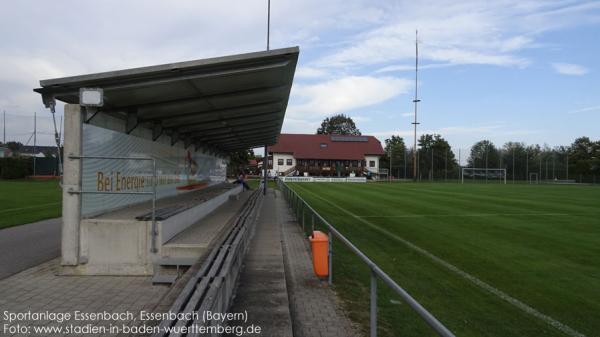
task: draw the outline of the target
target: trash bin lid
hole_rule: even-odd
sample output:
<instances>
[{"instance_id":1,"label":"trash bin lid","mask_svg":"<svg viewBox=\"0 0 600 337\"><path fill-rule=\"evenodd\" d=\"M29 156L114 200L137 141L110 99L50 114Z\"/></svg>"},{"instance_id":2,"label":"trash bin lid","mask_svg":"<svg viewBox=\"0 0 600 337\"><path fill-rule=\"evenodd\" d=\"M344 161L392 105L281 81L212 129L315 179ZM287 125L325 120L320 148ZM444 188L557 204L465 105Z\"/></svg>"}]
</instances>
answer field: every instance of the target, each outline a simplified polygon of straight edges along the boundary
<instances>
[{"instance_id":1,"label":"trash bin lid","mask_svg":"<svg viewBox=\"0 0 600 337\"><path fill-rule=\"evenodd\" d=\"M328 240L328 235L320 231L313 231L313 235L310 237L310 241L313 242L327 242Z\"/></svg>"}]
</instances>

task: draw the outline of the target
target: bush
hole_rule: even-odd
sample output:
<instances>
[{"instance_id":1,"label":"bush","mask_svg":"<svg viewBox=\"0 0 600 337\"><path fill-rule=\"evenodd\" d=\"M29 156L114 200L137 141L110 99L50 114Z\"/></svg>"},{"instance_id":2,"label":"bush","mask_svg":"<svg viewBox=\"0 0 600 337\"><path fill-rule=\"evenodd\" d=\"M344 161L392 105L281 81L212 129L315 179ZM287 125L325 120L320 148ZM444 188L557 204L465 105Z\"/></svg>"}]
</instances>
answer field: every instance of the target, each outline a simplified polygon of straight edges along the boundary
<instances>
[{"instance_id":1,"label":"bush","mask_svg":"<svg viewBox=\"0 0 600 337\"><path fill-rule=\"evenodd\" d=\"M0 158L0 179L21 179L33 174L32 170L33 159L29 157L11 157L7 158Z\"/></svg>"}]
</instances>

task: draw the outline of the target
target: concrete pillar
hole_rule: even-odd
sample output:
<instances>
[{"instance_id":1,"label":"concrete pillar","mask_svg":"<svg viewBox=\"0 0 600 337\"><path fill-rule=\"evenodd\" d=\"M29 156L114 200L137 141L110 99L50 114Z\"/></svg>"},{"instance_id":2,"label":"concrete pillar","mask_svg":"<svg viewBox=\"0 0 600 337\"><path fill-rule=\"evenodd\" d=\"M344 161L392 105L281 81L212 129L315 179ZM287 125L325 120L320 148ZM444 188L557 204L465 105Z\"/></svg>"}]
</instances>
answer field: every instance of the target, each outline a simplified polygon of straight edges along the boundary
<instances>
[{"instance_id":1,"label":"concrete pillar","mask_svg":"<svg viewBox=\"0 0 600 337\"><path fill-rule=\"evenodd\" d=\"M81 203L81 194L77 194L69 193L69 191L81 191L81 160L68 158L71 156L82 156L82 128L83 114L80 106L76 104L66 104L64 110L64 151L63 172L62 235L61 249L62 255L62 265L69 266L74 266L79 264L80 235Z\"/></svg>"}]
</instances>

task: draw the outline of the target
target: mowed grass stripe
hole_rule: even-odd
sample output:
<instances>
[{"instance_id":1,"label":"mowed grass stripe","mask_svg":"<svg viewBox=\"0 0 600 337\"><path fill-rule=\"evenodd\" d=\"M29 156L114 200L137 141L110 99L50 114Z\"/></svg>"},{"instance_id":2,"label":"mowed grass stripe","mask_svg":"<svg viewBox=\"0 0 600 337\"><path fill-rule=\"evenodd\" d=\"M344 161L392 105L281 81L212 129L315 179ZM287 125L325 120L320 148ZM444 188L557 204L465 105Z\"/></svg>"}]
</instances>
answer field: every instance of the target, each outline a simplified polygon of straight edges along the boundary
<instances>
[{"instance_id":1,"label":"mowed grass stripe","mask_svg":"<svg viewBox=\"0 0 600 337\"><path fill-rule=\"evenodd\" d=\"M60 204L60 202L53 202L55 203L50 203L33 206L16 208L8 209L4 209L0 210L0 213L14 212L17 211L32 209L44 208L50 206L52 206Z\"/></svg>"},{"instance_id":2,"label":"mowed grass stripe","mask_svg":"<svg viewBox=\"0 0 600 337\"><path fill-rule=\"evenodd\" d=\"M407 190L397 184L388 185L396 188L396 190L382 189L386 185L378 184L371 184L360 190L360 194L365 196L360 205L353 205L353 209L356 214L367 215L375 209L377 210L376 216L384 216L389 214L398 215L401 211L419 218L425 218L429 216L443 218L445 214L452 212L456 213L461 211L472 212L474 208L491 209L488 205L476 200L462 200L458 198L449 198L430 193L420 194L413 197L400 198L398 194L405 195ZM600 234L599 227L593 232L581 231L582 228L575 223L570 227L577 227L576 238L578 242L573 242L569 236L559 236L551 231L541 231L535 225L533 231L527 223L536 222L551 222L547 219L527 219L526 223L519 219L506 219L506 221L513 221L518 225L512 225L508 228L502 223L494 225L493 221L488 220L490 225L496 227L500 232L529 237L534 240L541 236L547 240L551 240L560 245L568 245L564 248L569 248L574 244L580 245L593 239L588 235L595 233ZM586 213L578 214L578 221L589 222L598 219L597 214L589 211L596 208L589 207ZM331 195L335 199L335 190L340 188L345 196L358 192L347 184L343 186L336 186ZM502 210L504 203L497 201L491 208L495 210ZM521 207L514 210L525 213L531 213L532 207ZM471 226L472 222L463 222L455 225L466 227ZM553 207L544 205L544 211ZM598 240L594 240L589 244L597 244ZM572 214L577 212L568 209ZM562 227L562 231L570 229ZM385 207L391 204L395 207ZM486 235L485 231L479 235ZM492 234L497 235L497 230ZM385 210L391 208L391 212ZM520 217L515 213L514 217Z\"/></svg>"},{"instance_id":3,"label":"mowed grass stripe","mask_svg":"<svg viewBox=\"0 0 600 337\"><path fill-rule=\"evenodd\" d=\"M61 197L62 193L58 181L9 180L0 180L0 229L17 225L29 223L45 219L59 217L61 214Z\"/></svg>"},{"instance_id":4,"label":"mowed grass stripe","mask_svg":"<svg viewBox=\"0 0 600 337\"><path fill-rule=\"evenodd\" d=\"M483 186L448 184L364 184L359 186L348 184L304 184L303 187L351 211L355 215L373 215L369 222L407 240L440 257L472 275L501 288L506 292L583 333L598 331L598 321L594 319L598 311L600 294L598 284L600 275L596 262L599 256L600 221L592 205L600 196L600 188L556 187L518 185L512 186ZM384 218L385 214L428 214L437 207L438 214L447 208L454 212L480 212L491 207L503 209L502 195L514 200L515 195L540 201L540 206L526 206L527 213L551 209L556 200L563 200L562 205L588 205L587 213L574 216L526 216L522 215L456 218L448 217ZM353 221L338 215L320 200L310 196L314 207L343 231L351 228L352 239L358 242L367 242L367 246L359 246L377 256L385 251L390 259L394 259L394 248L376 244L370 247L368 241L375 239L360 220ZM410 191L422 187L429 189L456 189L470 195L465 202L447 193L442 194ZM403 270L380 259L397 278L403 278ZM496 195L495 200L472 202L471 194L476 200L479 193ZM577 213L578 207L566 207L567 213ZM437 287L441 281L428 285ZM521 335L527 329L520 327Z\"/></svg>"},{"instance_id":5,"label":"mowed grass stripe","mask_svg":"<svg viewBox=\"0 0 600 337\"><path fill-rule=\"evenodd\" d=\"M599 241L600 233L599 218L595 216L582 216L577 218L551 217L537 219L509 218L490 218L482 222L476 219L442 219L393 222L373 219L405 237L407 234L409 239L444 257L455 256L453 263L458 263L465 270L477 270L478 277L487 279L495 284L497 278L508 278L502 275L527 275L532 264L545 275L534 280L538 285L551 288L555 295L561 292L563 287L572 285L572 282L583 288L562 302L579 302L579 306L591 311L593 306L590 301L599 297L598 288L590 285L598 280L598 270L593 262L600 256ZM394 191L388 190L377 194L385 199L376 200L372 188L381 188L381 185L364 186L369 197L363 198L367 208L382 213L381 209L390 205L382 202L387 198L394 199ZM567 188L564 199L577 199L582 190ZM428 212L432 205L429 199L425 198L426 208L414 206L420 212ZM492 259L471 258L472 252L485 253ZM484 268L479 269L479 264L492 264L497 273L491 272ZM340 194L345 196L352 195L347 186L335 186L343 190ZM515 288L511 292L519 293L518 283L507 281L507 286ZM438 201L439 208L444 208L447 203L452 203L456 200ZM461 207L475 208L482 203L469 203ZM404 190L399 186L395 186L397 194L404 195ZM422 199L411 196L409 202L416 202ZM430 240L435 235L444 236L439 240ZM540 295L538 303L548 302ZM590 188L598 196L600 189ZM414 207L398 205L394 209ZM336 198L330 194L332 200L343 200L343 198ZM476 263L465 264L470 258ZM428 241L434 242L439 245L428 245ZM493 259L497 256L506 257L506 259ZM514 268L518 269L521 273L514 273ZM449 188L446 184L439 188ZM452 254L456 251L463 252L459 254ZM471 245L462 249L464 244ZM451 246L454 242L459 246ZM403 232L397 232L402 227ZM421 237L414 235L420 233Z\"/></svg>"},{"instance_id":6,"label":"mowed grass stripe","mask_svg":"<svg viewBox=\"0 0 600 337\"><path fill-rule=\"evenodd\" d=\"M426 200L431 200L431 211L437 211L442 208L452 209L452 207L463 208L467 205L493 210L499 210L499 214L515 211L527 212L533 208L542 211L562 213L589 212L594 203L592 198L578 196L574 199L563 196L558 197L552 193L553 189L546 186L530 187L526 185L495 185L479 186L454 184L453 186L456 190L475 188L472 192L466 192L448 191L443 189L450 186L448 185L439 186L443 188L439 190L427 187L435 187L428 184L418 187L410 187L400 184L374 184L368 187L372 191L390 191L394 188L399 189L404 193L411 194L418 197L415 201L421 204ZM530 192L523 193L520 189L539 191L539 198L533 200Z\"/></svg>"},{"instance_id":7,"label":"mowed grass stripe","mask_svg":"<svg viewBox=\"0 0 600 337\"><path fill-rule=\"evenodd\" d=\"M540 312L534 308L513 297L493 286L466 272L409 241L354 214L350 211L336 204L329 200L325 199L314 193L299 186L303 190L314 195L318 199L333 206L351 216L359 220L371 228L391 237L432 260L467 280L507 302L526 313L543 321L572 337L586 337L581 333L553 318Z\"/></svg>"}]
</instances>

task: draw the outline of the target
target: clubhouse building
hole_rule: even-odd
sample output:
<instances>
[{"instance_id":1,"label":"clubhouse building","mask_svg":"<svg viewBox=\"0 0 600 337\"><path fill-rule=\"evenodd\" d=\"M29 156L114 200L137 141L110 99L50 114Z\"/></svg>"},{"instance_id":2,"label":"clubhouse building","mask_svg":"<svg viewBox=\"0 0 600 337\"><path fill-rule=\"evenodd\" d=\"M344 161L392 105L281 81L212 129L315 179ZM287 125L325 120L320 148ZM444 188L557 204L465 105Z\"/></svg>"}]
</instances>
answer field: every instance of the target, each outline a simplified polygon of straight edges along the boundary
<instances>
[{"instance_id":1,"label":"clubhouse building","mask_svg":"<svg viewBox=\"0 0 600 337\"><path fill-rule=\"evenodd\" d=\"M280 134L277 144L268 147L269 161L271 174L282 176L298 175L307 176L333 176L337 177L358 176L377 176L379 172L379 159L384 153L381 143L373 136L328 135L308 134Z\"/></svg>"}]
</instances>

